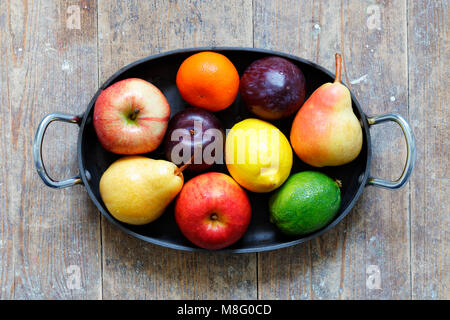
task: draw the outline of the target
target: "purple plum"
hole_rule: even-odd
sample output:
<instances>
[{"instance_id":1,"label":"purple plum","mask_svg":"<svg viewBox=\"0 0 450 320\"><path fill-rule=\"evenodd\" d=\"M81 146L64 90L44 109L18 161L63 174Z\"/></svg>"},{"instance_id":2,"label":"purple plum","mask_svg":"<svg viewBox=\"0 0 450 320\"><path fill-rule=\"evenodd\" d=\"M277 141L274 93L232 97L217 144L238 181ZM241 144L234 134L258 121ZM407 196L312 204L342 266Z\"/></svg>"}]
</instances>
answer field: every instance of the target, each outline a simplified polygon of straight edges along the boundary
<instances>
[{"instance_id":1,"label":"purple plum","mask_svg":"<svg viewBox=\"0 0 450 320\"><path fill-rule=\"evenodd\" d=\"M193 107L181 111L175 114L169 122L164 142L164 152L168 160L179 166L187 163L191 163L185 170L198 171L203 171L213 165L213 161L211 161L211 157L207 158L203 156L205 148L212 143L216 143L219 148L220 155L223 153L224 131L220 120L210 112L203 109ZM207 153L215 157L215 150Z\"/></svg>"},{"instance_id":2,"label":"purple plum","mask_svg":"<svg viewBox=\"0 0 450 320\"><path fill-rule=\"evenodd\" d=\"M303 72L294 64L288 60L280 57L270 56L254 61L245 71L240 82L240 90L241 96L250 111L261 118L268 120L275 120L290 116L296 112L302 105L305 99L306 93L306 82Z\"/></svg>"}]
</instances>

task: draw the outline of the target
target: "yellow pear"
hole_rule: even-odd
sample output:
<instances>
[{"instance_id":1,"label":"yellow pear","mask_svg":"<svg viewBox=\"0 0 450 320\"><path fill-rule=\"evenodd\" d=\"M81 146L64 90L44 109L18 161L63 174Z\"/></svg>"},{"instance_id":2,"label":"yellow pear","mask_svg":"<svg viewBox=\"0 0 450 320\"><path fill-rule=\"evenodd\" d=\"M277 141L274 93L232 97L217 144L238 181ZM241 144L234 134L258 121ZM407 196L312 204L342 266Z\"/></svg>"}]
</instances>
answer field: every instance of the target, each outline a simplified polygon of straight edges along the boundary
<instances>
[{"instance_id":1,"label":"yellow pear","mask_svg":"<svg viewBox=\"0 0 450 320\"><path fill-rule=\"evenodd\" d=\"M334 83L325 83L312 93L308 100L305 102L297 114L293 122L290 137L291 144L298 157L304 162L316 167L331 166L339 166L353 161L359 154L362 148L363 136L361 125L352 108L352 103L350 91L341 82L341 56L336 53L336 74Z\"/></svg>"},{"instance_id":2,"label":"yellow pear","mask_svg":"<svg viewBox=\"0 0 450 320\"><path fill-rule=\"evenodd\" d=\"M115 161L102 175L99 188L102 199L110 213L119 221L135 225L140 225L149 223L160 217L171 201L175 198L182 188L184 180L182 170L171 162L163 160L156 160L140 156L128 156Z\"/></svg>"}]
</instances>

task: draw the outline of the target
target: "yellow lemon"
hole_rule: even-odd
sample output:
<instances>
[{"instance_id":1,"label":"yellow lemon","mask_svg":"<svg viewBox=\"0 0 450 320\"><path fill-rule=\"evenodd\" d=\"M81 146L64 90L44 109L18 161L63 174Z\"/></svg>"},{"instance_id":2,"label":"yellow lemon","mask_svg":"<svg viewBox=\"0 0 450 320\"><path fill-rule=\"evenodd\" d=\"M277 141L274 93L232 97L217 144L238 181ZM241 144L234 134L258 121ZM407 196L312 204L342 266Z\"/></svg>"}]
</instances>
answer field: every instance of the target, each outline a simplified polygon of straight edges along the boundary
<instances>
[{"instance_id":1,"label":"yellow lemon","mask_svg":"<svg viewBox=\"0 0 450 320\"><path fill-rule=\"evenodd\" d=\"M225 159L228 170L233 178L242 186L247 189L254 192L269 192L281 186L288 177L292 168L293 155L291 147L288 140L280 130L268 122L257 119L250 118L242 121L234 125L227 135L225 146Z\"/></svg>"}]
</instances>

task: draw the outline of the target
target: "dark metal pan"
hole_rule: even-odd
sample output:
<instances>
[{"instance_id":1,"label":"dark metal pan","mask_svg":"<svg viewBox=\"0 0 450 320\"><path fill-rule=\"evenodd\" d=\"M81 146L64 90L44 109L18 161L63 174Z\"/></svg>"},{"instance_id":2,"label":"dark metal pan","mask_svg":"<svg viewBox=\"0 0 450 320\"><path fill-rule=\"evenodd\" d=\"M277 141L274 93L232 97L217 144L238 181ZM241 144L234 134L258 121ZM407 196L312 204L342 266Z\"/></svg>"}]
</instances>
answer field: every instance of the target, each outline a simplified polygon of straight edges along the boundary
<instances>
[{"instance_id":1,"label":"dark metal pan","mask_svg":"<svg viewBox=\"0 0 450 320\"><path fill-rule=\"evenodd\" d=\"M142 226L134 226L122 223L113 218L104 205L99 193L99 181L102 174L111 163L120 157L103 149L98 140L92 124L93 107L100 92L115 82L132 77L145 79L160 88L167 98L172 110L172 115L189 106L182 100L175 83L176 73L183 60L194 53L207 50L222 53L232 61L241 75L247 66L255 60L270 55L280 56L289 59L300 67L306 78L308 88L307 97L322 84L333 81L334 75L327 70L307 60L283 53L260 49L248 48L207 47L201 48L183 49L155 55L137 61L119 70L100 87L82 115L70 115L58 113L50 113L40 123L35 136L33 148L33 156L38 173L46 185L55 188L69 187L78 184L83 184L92 200L104 216L120 229L131 235L148 242L175 249L190 251L204 251L188 241L180 232L175 222L172 204L159 219L152 223ZM268 199L270 194L260 194L248 192L252 207L252 219L249 227L243 238L233 245L220 251L237 252L258 252L286 247L313 239L337 225L350 211L367 185L396 189L401 187L408 181L414 165L415 155L415 141L410 127L403 117L397 114L388 114L372 117L367 117L352 93L352 101L354 112L361 122L363 129L363 148L357 159L347 165L336 167L314 168L302 162L295 155L291 174L306 170L319 170L334 178L342 181L342 200L340 209L334 220L324 228L307 236L289 237L282 234L269 222ZM47 126L54 121L62 121L77 124L79 128L77 150L80 175L60 182L52 179L46 173L41 154L43 138ZM371 148L370 126L386 121L393 121L399 124L405 136L407 147L406 163L401 177L396 181L387 181L370 176ZM216 113L225 128L231 128L233 124L248 117L252 117L239 97L227 110ZM293 117L273 123L288 136ZM153 158L164 158L162 151L159 149L146 155ZM227 172L226 166L216 164L209 171ZM185 181L189 180L193 175L186 172Z\"/></svg>"}]
</instances>

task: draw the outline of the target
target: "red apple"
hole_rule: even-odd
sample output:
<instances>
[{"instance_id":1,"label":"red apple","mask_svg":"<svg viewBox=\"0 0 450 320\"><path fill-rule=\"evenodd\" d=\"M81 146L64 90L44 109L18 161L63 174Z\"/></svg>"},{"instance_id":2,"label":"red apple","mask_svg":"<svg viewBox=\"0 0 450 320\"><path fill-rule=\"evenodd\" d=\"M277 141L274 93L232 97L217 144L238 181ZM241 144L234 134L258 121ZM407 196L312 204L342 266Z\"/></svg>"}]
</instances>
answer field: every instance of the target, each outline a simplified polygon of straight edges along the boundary
<instances>
[{"instance_id":1,"label":"red apple","mask_svg":"<svg viewBox=\"0 0 450 320\"><path fill-rule=\"evenodd\" d=\"M229 176L222 173L212 172L199 175L188 181L180 192L175 205L175 215L176 221L181 231L191 242L200 247L213 250L224 248L238 241L244 234L249 224L251 216L251 206L246 192Z\"/></svg>"},{"instance_id":2,"label":"red apple","mask_svg":"<svg viewBox=\"0 0 450 320\"><path fill-rule=\"evenodd\" d=\"M154 85L144 80L136 78L130 78L118 82L110 86L100 93L96 101L94 111L93 124L99 140L103 147L113 153L130 155L150 152L156 149L161 143L167 128L170 115L170 107L163 93Z\"/></svg>"}]
</instances>

